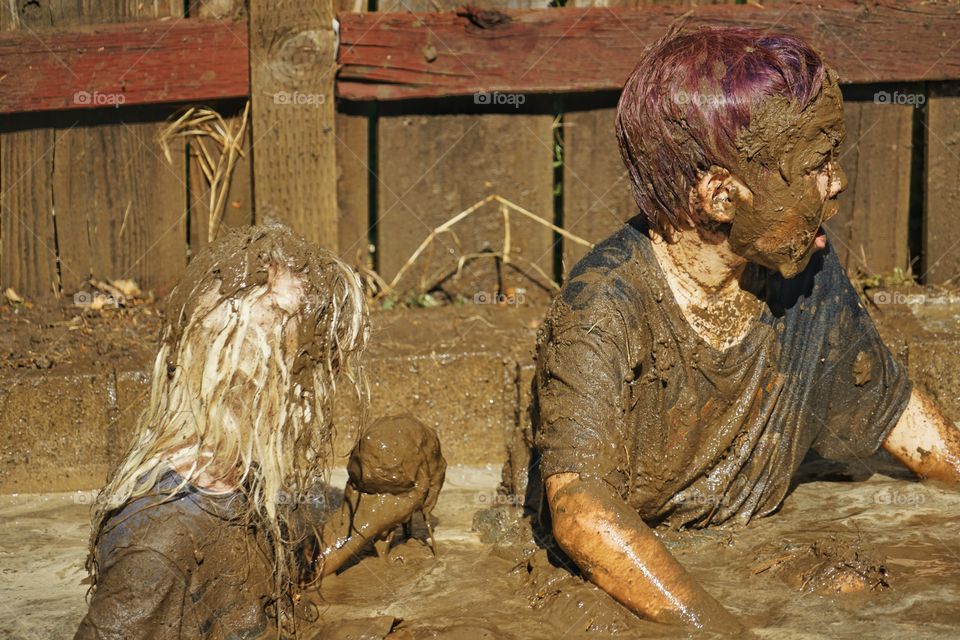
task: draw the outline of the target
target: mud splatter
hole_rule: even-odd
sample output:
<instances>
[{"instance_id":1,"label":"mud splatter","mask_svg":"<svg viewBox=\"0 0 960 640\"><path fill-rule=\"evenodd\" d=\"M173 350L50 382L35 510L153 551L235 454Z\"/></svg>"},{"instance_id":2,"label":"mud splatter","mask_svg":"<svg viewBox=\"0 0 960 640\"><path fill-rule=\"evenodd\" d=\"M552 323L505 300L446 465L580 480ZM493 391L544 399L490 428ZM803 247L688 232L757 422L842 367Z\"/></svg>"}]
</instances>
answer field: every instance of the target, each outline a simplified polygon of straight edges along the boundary
<instances>
[{"instance_id":1,"label":"mud splatter","mask_svg":"<svg viewBox=\"0 0 960 640\"><path fill-rule=\"evenodd\" d=\"M853 369L854 382L856 386L861 387L868 383L872 378L873 361L870 355L864 351L860 351L854 361L852 371Z\"/></svg>"}]
</instances>

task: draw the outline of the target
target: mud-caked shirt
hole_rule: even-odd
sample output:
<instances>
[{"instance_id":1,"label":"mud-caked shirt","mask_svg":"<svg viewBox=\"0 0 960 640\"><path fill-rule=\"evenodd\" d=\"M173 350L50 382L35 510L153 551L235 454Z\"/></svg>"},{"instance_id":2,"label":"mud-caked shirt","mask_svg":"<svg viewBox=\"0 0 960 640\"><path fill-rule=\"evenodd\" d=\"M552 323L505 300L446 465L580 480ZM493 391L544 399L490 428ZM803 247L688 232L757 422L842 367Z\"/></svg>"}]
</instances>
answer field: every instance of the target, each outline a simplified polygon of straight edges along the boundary
<instances>
[{"instance_id":1,"label":"mud-caked shirt","mask_svg":"<svg viewBox=\"0 0 960 640\"><path fill-rule=\"evenodd\" d=\"M707 344L685 320L641 226L631 222L595 248L577 264L552 307L538 338L533 462L540 478L567 471L604 481L649 523L679 528L743 522L776 510L788 492L792 475L811 448L827 459L852 459L872 456L897 422L908 401L911 388L905 370L889 353L830 246L816 253L807 268L792 280L753 265L749 267L759 295L767 300L763 313L740 342L723 351Z\"/></svg>"},{"instance_id":2,"label":"mud-caked shirt","mask_svg":"<svg viewBox=\"0 0 960 640\"><path fill-rule=\"evenodd\" d=\"M203 493L170 471L163 475L150 493L133 500L107 518L102 527L94 552L99 576L86 614L74 640L130 640L134 638L179 639L244 639L290 637L277 632L273 557L261 535L238 516L244 512L244 496L238 493L217 496Z\"/></svg>"}]
</instances>

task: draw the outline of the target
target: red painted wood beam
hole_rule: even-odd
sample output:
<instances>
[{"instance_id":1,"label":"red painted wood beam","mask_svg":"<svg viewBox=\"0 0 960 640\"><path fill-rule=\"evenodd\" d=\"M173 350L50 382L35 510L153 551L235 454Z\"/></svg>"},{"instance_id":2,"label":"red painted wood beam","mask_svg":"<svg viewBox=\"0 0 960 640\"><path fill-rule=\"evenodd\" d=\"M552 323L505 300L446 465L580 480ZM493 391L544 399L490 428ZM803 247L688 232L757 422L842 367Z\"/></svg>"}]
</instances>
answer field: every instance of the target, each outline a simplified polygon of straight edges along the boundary
<instances>
[{"instance_id":1,"label":"red painted wood beam","mask_svg":"<svg viewBox=\"0 0 960 640\"><path fill-rule=\"evenodd\" d=\"M358 100L387 100L462 95L480 92L525 93L588 91L620 88L646 46L662 36L674 21L683 20L686 25L741 25L800 35L817 47L846 83L892 82L960 79L960 15L955 4L929 4L924 0L863 2L859 0L805 0L757 6L747 5L663 6L639 9L608 8L457 12L422 14L340 14L338 96Z\"/></svg>"},{"instance_id":2,"label":"red painted wood beam","mask_svg":"<svg viewBox=\"0 0 960 640\"><path fill-rule=\"evenodd\" d=\"M182 102L195 102L249 95L248 35L246 22L192 19L109 24L82 28L0 32L0 113L39 111Z\"/></svg>"}]
</instances>

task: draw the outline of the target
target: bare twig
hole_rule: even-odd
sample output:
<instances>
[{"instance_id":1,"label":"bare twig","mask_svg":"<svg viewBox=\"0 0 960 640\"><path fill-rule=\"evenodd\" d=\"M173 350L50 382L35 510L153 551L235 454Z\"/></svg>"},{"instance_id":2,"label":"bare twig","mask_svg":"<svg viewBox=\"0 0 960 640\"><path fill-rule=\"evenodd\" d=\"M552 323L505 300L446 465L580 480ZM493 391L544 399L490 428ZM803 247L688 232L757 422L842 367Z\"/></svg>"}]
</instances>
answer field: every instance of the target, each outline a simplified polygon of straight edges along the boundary
<instances>
[{"instance_id":1,"label":"bare twig","mask_svg":"<svg viewBox=\"0 0 960 640\"><path fill-rule=\"evenodd\" d=\"M541 217L498 195L491 194L456 214L448 220L431 231L406 261L391 281L381 288L375 297L379 298L392 293L407 273L439 235L449 233L456 238L452 228L489 203L496 202L500 204L500 212L504 225L503 245L501 251L464 254L459 256L454 275L459 275L468 260L479 258L500 258L503 263L518 267L518 263L534 271L555 289L559 289L559 285L536 264L512 253L510 214L511 210L537 223L547 227L567 239L578 244L592 248L592 243L555 225ZM438 272L431 278L420 281L420 289L426 291L444 278L449 270L445 269Z\"/></svg>"}]
</instances>

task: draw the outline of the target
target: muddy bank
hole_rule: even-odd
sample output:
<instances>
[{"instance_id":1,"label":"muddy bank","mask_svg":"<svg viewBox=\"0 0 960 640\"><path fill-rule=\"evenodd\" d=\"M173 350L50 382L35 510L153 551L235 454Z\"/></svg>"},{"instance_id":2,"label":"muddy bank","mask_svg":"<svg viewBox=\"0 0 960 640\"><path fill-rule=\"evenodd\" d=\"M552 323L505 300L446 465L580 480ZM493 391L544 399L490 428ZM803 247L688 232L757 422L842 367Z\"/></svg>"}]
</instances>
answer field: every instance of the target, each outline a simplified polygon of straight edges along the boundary
<instances>
[{"instance_id":1,"label":"muddy bank","mask_svg":"<svg viewBox=\"0 0 960 640\"><path fill-rule=\"evenodd\" d=\"M721 602L749 623L759 637L782 639L940 638L960 636L960 621L954 613L960 608L960 533L951 516L960 509L960 493L910 481L893 466L868 461L849 465L822 463L802 467L801 483L788 497L781 512L738 531L713 530L683 533L668 541L672 551ZM398 545L390 561L371 556L325 582L323 620L363 620L389 616L416 638L605 638L622 625L623 637L686 638L690 635L633 619L603 593L561 573L545 574L544 588L531 599L530 573L471 529L474 513L499 501L492 491L499 478L495 472L451 468L445 488L433 513L439 555L435 561L420 541ZM0 514L8 524L0 532L0 603L0 637L28 640L69 637L85 610L82 564L85 551L89 493L0 498ZM884 565L890 588L846 593L803 591L771 570L757 572L758 565L769 560L774 549L833 539L860 540ZM341 472L334 482L341 484L347 474ZM876 467L885 473L870 477Z\"/></svg>"}]
</instances>

